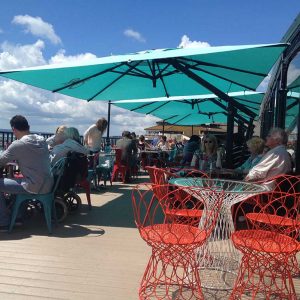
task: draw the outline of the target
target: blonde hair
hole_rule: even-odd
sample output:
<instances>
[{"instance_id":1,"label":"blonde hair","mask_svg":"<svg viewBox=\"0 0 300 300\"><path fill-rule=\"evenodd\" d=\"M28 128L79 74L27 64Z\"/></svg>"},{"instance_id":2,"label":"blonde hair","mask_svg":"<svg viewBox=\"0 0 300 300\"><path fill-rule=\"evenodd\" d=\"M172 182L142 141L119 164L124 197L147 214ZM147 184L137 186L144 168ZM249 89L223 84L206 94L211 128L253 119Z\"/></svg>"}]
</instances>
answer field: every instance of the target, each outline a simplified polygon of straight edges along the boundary
<instances>
[{"instance_id":1,"label":"blonde hair","mask_svg":"<svg viewBox=\"0 0 300 300\"><path fill-rule=\"evenodd\" d=\"M212 141L213 146L212 149L212 153L217 153L218 143L217 144L217 139L214 135L210 134L209 134L204 137L202 147L202 151L206 153L207 152L206 145L205 141L209 139L211 141Z\"/></svg>"},{"instance_id":2,"label":"blonde hair","mask_svg":"<svg viewBox=\"0 0 300 300\"><path fill-rule=\"evenodd\" d=\"M246 142L247 146L256 154L260 154L263 153L265 145L265 141L262 138L258 137L252 137L251 139Z\"/></svg>"},{"instance_id":3,"label":"blonde hair","mask_svg":"<svg viewBox=\"0 0 300 300\"><path fill-rule=\"evenodd\" d=\"M54 141L54 145L60 144L64 142L66 139L67 138L65 132L67 128L67 126L65 125L60 125L62 126L58 126L56 130Z\"/></svg>"}]
</instances>

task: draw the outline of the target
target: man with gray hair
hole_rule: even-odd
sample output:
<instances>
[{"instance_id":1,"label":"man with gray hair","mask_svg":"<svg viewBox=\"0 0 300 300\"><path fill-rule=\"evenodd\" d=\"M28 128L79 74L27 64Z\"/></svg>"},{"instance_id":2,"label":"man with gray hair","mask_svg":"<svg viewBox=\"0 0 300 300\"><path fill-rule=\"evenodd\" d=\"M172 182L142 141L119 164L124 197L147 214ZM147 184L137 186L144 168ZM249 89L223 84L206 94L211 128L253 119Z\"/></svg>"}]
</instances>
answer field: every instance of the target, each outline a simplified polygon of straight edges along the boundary
<instances>
[{"instance_id":1,"label":"man with gray hair","mask_svg":"<svg viewBox=\"0 0 300 300\"><path fill-rule=\"evenodd\" d=\"M291 171L291 159L286 149L286 146L288 139L287 133L283 129L279 128L272 128L266 138L266 142L265 145L271 149L263 156L260 162L251 169L245 179L247 181L255 181L268 179L276 176L281 174L285 174Z\"/></svg>"}]
</instances>

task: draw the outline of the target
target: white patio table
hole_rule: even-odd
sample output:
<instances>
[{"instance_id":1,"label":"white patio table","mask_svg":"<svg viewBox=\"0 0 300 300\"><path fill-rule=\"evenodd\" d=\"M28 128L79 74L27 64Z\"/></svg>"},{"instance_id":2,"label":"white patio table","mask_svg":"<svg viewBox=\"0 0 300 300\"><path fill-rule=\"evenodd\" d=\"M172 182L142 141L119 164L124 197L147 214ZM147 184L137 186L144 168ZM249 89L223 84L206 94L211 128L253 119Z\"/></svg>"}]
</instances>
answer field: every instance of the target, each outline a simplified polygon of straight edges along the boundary
<instances>
[{"instance_id":1,"label":"white patio table","mask_svg":"<svg viewBox=\"0 0 300 300\"><path fill-rule=\"evenodd\" d=\"M230 238L231 234L234 230L234 226L231 211L231 207L235 204L257 194L267 191L265 186L247 182L222 179L192 178L171 178L168 183L187 188L185 192L189 192L195 197L199 194L199 199L204 200L206 209L210 209L215 204L215 199L207 194L207 189L201 189L204 187L211 187L215 192L213 195L218 198L218 193L224 193L224 198L218 219L217 218L216 226L209 240L198 252L199 258L199 266L200 270L204 271L202 278L202 286L206 288L218 289L222 290L227 289L231 289L238 270L239 260L240 255L233 245ZM205 209L202 217L203 221L205 217ZM201 227L201 219L199 225Z\"/></svg>"}]
</instances>

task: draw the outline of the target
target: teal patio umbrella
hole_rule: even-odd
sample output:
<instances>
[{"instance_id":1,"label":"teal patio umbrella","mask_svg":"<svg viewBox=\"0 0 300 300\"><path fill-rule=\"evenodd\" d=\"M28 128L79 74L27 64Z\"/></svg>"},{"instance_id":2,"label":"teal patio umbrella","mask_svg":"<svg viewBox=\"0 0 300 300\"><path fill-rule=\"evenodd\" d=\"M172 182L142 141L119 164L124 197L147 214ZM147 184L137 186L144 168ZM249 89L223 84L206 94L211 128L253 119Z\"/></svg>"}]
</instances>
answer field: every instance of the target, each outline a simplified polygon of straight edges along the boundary
<instances>
[{"instance_id":1,"label":"teal patio umbrella","mask_svg":"<svg viewBox=\"0 0 300 300\"><path fill-rule=\"evenodd\" d=\"M112 102L113 105L122 108L132 111L144 114L150 114L172 124L183 125L195 125L207 123L212 123L216 122L221 123L226 123L228 112L227 102L212 94L206 95L199 95L192 97L185 97L183 96L166 98L166 97L150 99L134 100L125 100ZM259 92L246 91L244 92L235 92L227 94L232 99L246 107L255 114L255 118L257 117L264 94ZM250 116L240 111L235 117L236 119L247 123Z\"/></svg>"},{"instance_id":2,"label":"teal patio umbrella","mask_svg":"<svg viewBox=\"0 0 300 300\"><path fill-rule=\"evenodd\" d=\"M264 44L261 45L225 46L217 47L151 50L136 53L98 58L90 61L37 67L0 72L0 76L12 79L54 92L89 101L96 100L113 100L138 99L162 97L199 95L212 93L249 115L255 116L248 108L230 98L226 93L244 90L255 90L268 73L287 45L283 44Z\"/></svg>"},{"instance_id":3,"label":"teal patio umbrella","mask_svg":"<svg viewBox=\"0 0 300 300\"><path fill-rule=\"evenodd\" d=\"M227 46L218 47L151 50L137 53L99 58L85 62L60 64L6 71L1 70L0 75L5 77L54 92L89 101L96 100L119 100L198 95L214 93L219 97L230 100L226 93L244 90L255 90L268 73L275 62L285 48L286 44L268 44L266 45Z\"/></svg>"}]
</instances>

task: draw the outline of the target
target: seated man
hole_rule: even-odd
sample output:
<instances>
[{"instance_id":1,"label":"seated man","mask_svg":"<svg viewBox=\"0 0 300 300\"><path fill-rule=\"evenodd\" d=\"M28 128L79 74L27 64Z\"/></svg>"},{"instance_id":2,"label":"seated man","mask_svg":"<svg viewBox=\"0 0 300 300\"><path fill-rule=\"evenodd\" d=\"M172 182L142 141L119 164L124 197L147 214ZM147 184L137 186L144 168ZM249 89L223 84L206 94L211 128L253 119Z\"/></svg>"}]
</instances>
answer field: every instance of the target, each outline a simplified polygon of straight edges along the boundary
<instances>
[{"instance_id":1,"label":"seated man","mask_svg":"<svg viewBox=\"0 0 300 300\"><path fill-rule=\"evenodd\" d=\"M127 165L131 168L133 168L136 166L137 162L136 156L137 152L137 143L129 137L131 137L131 136L129 131L124 131L122 134L122 139L119 139L116 143L116 147L122 149L122 156L121 158L122 164ZM126 174L127 178L126 179L128 182L130 175L131 174Z\"/></svg>"},{"instance_id":2,"label":"seated man","mask_svg":"<svg viewBox=\"0 0 300 300\"><path fill-rule=\"evenodd\" d=\"M25 193L31 193L35 194L40 193L49 193L53 184L53 178L50 169L50 163L48 146L43 137L35 134L30 134L29 130L29 126L26 118L20 115L15 115L10 121L11 128L17 140L14 141L0 156L0 167L5 166L8 162L17 161L23 178L18 179L0 178L0 226L4 227L9 224L9 214L6 207L5 199L3 193L10 193L14 194Z\"/></svg>"},{"instance_id":3,"label":"seated man","mask_svg":"<svg viewBox=\"0 0 300 300\"><path fill-rule=\"evenodd\" d=\"M270 131L266 139L265 145L271 149L262 157L259 163L249 170L249 172L245 179L247 181L255 181L266 180L281 174L285 174L291 171L291 160L289 155L286 149L287 139L288 141L287 133L283 129L279 128L274 128L270 130Z\"/></svg>"}]
</instances>

